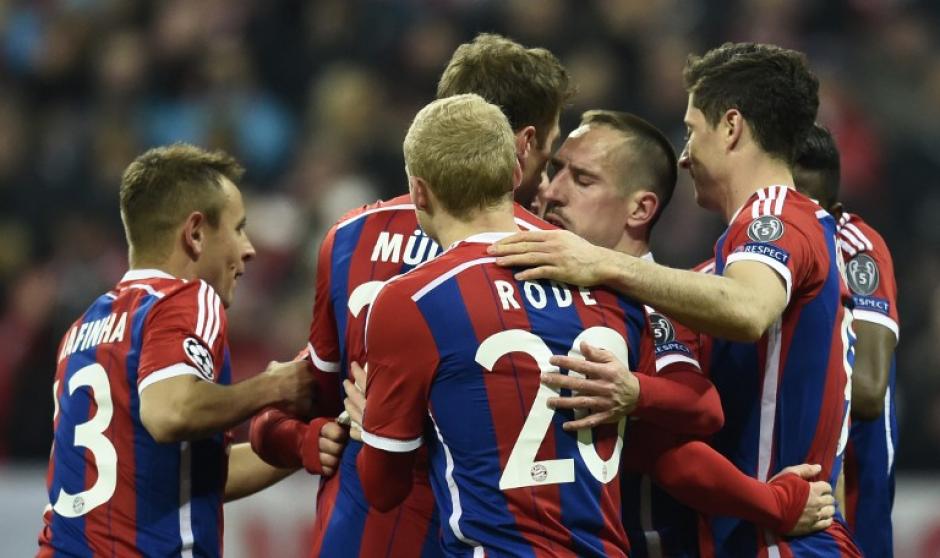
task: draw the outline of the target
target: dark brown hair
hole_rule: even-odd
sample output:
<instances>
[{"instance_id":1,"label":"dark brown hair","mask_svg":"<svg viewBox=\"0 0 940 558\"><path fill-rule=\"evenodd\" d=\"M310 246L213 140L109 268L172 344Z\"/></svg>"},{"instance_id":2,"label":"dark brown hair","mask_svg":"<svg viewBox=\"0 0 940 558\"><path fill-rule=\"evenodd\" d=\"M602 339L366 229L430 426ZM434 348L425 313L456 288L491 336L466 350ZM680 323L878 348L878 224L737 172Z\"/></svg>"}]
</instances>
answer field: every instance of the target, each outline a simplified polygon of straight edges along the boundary
<instances>
[{"instance_id":1,"label":"dark brown hair","mask_svg":"<svg viewBox=\"0 0 940 558\"><path fill-rule=\"evenodd\" d=\"M793 169L793 174L796 188L801 192L818 201L822 207L829 209L838 201L840 177L840 156L835 140L827 129L817 123L811 130L806 140L797 151L796 160Z\"/></svg>"},{"instance_id":2,"label":"dark brown hair","mask_svg":"<svg viewBox=\"0 0 940 558\"><path fill-rule=\"evenodd\" d=\"M694 106L703 112L710 125L715 126L728 109L738 109L753 131L757 143L769 154L790 164L794 161L796 150L801 146L814 122L818 106L818 81L808 68L805 58L801 53L772 45L751 43L726 43L702 56L689 55L683 74L686 88L692 97Z\"/></svg>"},{"instance_id":3,"label":"dark brown hair","mask_svg":"<svg viewBox=\"0 0 940 558\"><path fill-rule=\"evenodd\" d=\"M459 94L473 93L500 107L508 119L514 132L528 125L536 126L538 144L542 146L562 107L572 94L568 73L557 58L549 51L543 48L527 48L500 35L483 33L479 35L471 42L460 45L453 54L438 83L437 98L444 98Z\"/></svg>"},{"instance_id":4,"label":"dark brown hair","mask_svg":"<svg viewBox=\"0 0 940 558\"><path fill-rule=\"evenodd\" d=\"M177 143L172 145L150 149L135 159L123 173L120 191L120 207L128 243L136 253L163 253L166 249L166 236L182 222L193 211L202 212L211 226L218 226L220 213L225 201L221 189L223 176L234 182L242 176L244 170L233 157L222 151L207 151L189 144Z\"/></svg>"},{"instance_id":5,"label":"dark brown hair","mask_svg":"<svg viewBox=\"0 0 940 558\"><path fill-rule=\"evenodd\" d=\"M582 114L581 125L606 125L618 131L631 140L632 155L629 161L629 168L622 169L622 176L633 183L638 182L657 194L660 202L656 214L652 220L650 226L654 225L671 199L677 180L677 156L674 148L666 136L652 124L631 113L603 110L591 110Z\"/></svg>"}]
</instances>

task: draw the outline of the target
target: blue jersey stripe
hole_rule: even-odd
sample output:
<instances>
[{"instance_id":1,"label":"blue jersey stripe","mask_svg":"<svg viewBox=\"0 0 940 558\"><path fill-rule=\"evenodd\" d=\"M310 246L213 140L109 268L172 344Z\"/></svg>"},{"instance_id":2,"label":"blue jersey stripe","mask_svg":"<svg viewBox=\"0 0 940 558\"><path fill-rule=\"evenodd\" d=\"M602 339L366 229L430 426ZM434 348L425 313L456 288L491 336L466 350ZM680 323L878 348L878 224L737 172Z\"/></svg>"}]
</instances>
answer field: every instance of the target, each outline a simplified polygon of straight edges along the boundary
<instances>
[{"instance_id":1,"label":"blue jersey stripe","mask_svg":"<svg viewBox=\"0 0 940 558\"><path fill-rule=\"evenodd\" d=\"M599 496L603 489L602 483L594 478L579 455L577 438L573 433L565 432L562 427L563 422L574 419L571 411L556 411L552 419L556 452L559 457L574 458L576 482L558 484L560 495L560 507L562 523L570 531L572 548L579 556L604 556L604 549L598 533L584 530L582 526L596 526L603 516L599 504ZM553 354L567 355L577 335L586 328L581 320L574 302L569 307L559 308L550 303L542 310L535 308L527 297L522 298L531 326L531 331L546 342ZM551 296L551 287L546 281L539 281L547 296ZM517 292L523 292L523 282L516 282ZM572 293L572 299L578 295Z\"/></svg>"},{"instance_id":2,"label":"blue jersey stripe","mask_svg":"<svg viewBox=\"0 0 940 558\"><path fill-rule=\"evenodd\" d=\"M336 230L330 260L330 299L333 306L336 322L341 359L341 373L345 379L347 373L346 367L347 357L346 334L347 326L347 309L349 294L349 276L352 260L363 229L368 218L362 218L346 226Z\"/></svg>"},{"instance_id":3,"label":"blue jersey stripe","mask_svg":"<svg viewBox=\"0 0 940 558\"><path fill-rule=\"evenodd\" d=\"M465 537L480 542L491 552L503 552L520 557L533 555L532 548L521 534L502 492L491 489L499 484L501 472L493 421L482 368L474 363L478 342L455 277L443 283L418 301L418 306L429 326L439 352L440 364L430 395L430 402L438 427L450 449L454 464L453 476L459 488L462 512L459 527ZM457 554L466 553L469 547L457 539L450 523L454 509L445 477L446 460L443 449L435 434L429 434L427 438L432 482L438 507L445 551ZM494 448L482 453L478 448ZM460 409L459 413L442 411ZM473 301L485 305L488 301Z\"/></svg>"},{"instance_id":4,"label":"blue jersey stripe","mask_svg":"<svg viewBox=\"0 0 940 558\"><path fill-rule=\"evenodd\" d=\"M320 553L321 558L332 558L355 557L360 555L361 534L364 530L368 511L368 505L364 495L356 468L356 460L363 443L351 439L344 450L340 465L342 470L340 480L341 484L335 500L325 532Z\"/></svg>"},{"instance_id":5,"label":"blue jersey stripe","mask_svg":"<svg viewBox=\"0 0 940 558\"><path fill-rule=\"evenodd\" d=\"M146 296L134 311L132 322L132 338L126 361L127 379L131 396L131 407L133 415L135 435L134 445L135 449L137 500L137 547L155 555L169 555L180 551L179 513L179 444L157 444L141 423L139 413L139 396L137 392L138 365L143 342L144 326L148 314L158 299L154 296Z\"/></svg>"},{"instance_id":6,"label":"blue jersey stripe","mask_svg":"<svg viewBox=\"0 0 940 558\"><path fill-rule=\"evenodd\" d=\"M895 490L895 469L892 457L898 442L897 419L893 395L896 381L895 357L892 357L886 404L881 416L873 420L853 422L850 432L850 441L854 450L854 465L857 487L857 497L854 521L856 542L865 556L893 556L893 539L891 515Z\"/></svg>"}]
</instances>

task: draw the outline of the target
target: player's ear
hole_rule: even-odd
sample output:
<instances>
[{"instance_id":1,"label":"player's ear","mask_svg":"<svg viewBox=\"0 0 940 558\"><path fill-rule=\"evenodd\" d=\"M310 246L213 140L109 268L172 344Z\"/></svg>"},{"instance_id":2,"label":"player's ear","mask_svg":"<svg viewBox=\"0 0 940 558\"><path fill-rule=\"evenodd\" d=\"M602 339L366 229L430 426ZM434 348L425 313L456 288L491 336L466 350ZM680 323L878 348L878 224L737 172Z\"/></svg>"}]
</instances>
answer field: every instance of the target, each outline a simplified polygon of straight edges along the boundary
<instances>
[{"instance_id":1,"label":"player's ear","mask_svg":"<svg viewBox=\"0 0 940 558\"><path fill-rule=\"evenodd\" d=\"M744 132L746 123L740 111L736 109L728 109L724 115L721 123L724 133L724 138L728 152L736 148Z\"/></svg>"},{"instance_id":2,"label":"player's ear","mask_svg":"<svg viewBox=\"0 0 940 558\"><path fill-rule=\"evenodd\" d=\"M207 221L203 212L194 211L188 215L183 225L181 232L183 245L189 257L194 260L198 259L204 249L204 246Z\"/></svg>"},{"instance_id":3,"label":"player's ear","mask_svg":"<svg viewBox=\"0 0 940 558\"><path fill-rule=\"evenodd\" d=\"M535 127L530 125L522 128L516 134L515 146L516 148L517 157L520 163L524 164L524 162L529 155L530 145L531 147L536 140L535 136L536 132Z\"/></svg>"},{"instance_id":4,"label":"player's ear","mask_svg":"<svg viewBox=\"0 0 940 558\"><path fill-rule=\"evenodd\" d=\"M521 162L517 159L514 166L512 178L512 190L515 191L520 186L523 179L524 173L522 167ZM545 172L543 172L542 174L544 179Z\"/></svg>"},{"instance_id":5,"label":"player's ear","mask_svg":"<svg viewBox=\"0 0 940 558\"><path fill-rule=\"evenodd\" d=\"M657 213L660 203L657 194L649 190L642 189L635 192L631 195L631 200L629 211L627 218L627 226L633 228L638 228L646 226L650 224Z\"/></svg>"},{"instance_id":6,"label":"player's ear","mask_svg":"<svg viewBox=\"0 0 940 558\"><path fill-rule=\"evenodd\" d=\"M431 197L429 186L425 180L419 177L409 176L409 189L412 200L418 210L428 212L431 207Z\"/></svg>"}]
</instances>

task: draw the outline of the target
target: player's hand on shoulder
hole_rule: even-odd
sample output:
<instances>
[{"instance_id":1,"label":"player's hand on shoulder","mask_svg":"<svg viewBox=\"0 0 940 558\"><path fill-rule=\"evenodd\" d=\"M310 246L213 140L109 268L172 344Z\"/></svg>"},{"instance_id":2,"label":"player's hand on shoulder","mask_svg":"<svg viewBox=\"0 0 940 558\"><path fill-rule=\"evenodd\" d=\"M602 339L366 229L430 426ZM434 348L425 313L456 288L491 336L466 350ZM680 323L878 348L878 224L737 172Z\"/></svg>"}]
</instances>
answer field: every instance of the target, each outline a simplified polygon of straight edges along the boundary
<instances>
[{"instance_id":1,"label":"player's hand on shoulder","mask_svg":"<svg viewBox=\"0 0 940 558\"><path fill-rule=\"evenodd\" d=\"M275 379L276 392L278 401L277 406L287 412L300 417L308 417L312 411L314 382L313 366L309 360L303 359L283 363L274 361L270 362L264 373L269 375Z\"/></svg>"},{"instance_id":2,"label":"player's hand on shoulder","mask_svg":"<svg viewBox=\"0 0 940 558\"><path fill-rule=\"evenodd\" d=\"M492 245L488 250L491 255L497 256L497 264L506 267L518 267L527 268L515 274L518 280L550 279L582 286L594 286L604 281L601 271L601 265L609 256L610 251L594 245L571 232L562 230L553 231L528 231L515 234Z\"/></svg>"},{"instance_id":3,"label":"player's hand on shoulder","mask_svg":"<svg viewBox=\"0 0 940 558\"><path fill-rule=\"evenodd\" d=\"M802 512L795 526L785 535L792 536L802 536L826 529L832 525L835 512L835 500L832 489L829 483L824 481L811 481L809 485L809 492ZM782 470L770 480L771 483L785 475L795 475L807 481L818 475L821 470L819 465L802 464L788 467Z\"/></svg>"},{"instance_id":4,"label":"player's hand on shoulder","mask_svg":"<svg viewBox=\"0 0 940 558\"><path fill-rule=\"evenodd\" d=\"M585 358L566 356L553 356L550 360L551 364L582 374L584 378L554 373L542 374L542 383L554 389L566 389L577 391L577 395L549 398L548 405L556 409L580 409L588 412L587 416L567 422L563 425L566 430L577 430L585 428L592 428L603 423L617 422L636 408L640 393L639 382L633 373L609 351L582 342L580 349Z\"/></svg>"}]
</instances>

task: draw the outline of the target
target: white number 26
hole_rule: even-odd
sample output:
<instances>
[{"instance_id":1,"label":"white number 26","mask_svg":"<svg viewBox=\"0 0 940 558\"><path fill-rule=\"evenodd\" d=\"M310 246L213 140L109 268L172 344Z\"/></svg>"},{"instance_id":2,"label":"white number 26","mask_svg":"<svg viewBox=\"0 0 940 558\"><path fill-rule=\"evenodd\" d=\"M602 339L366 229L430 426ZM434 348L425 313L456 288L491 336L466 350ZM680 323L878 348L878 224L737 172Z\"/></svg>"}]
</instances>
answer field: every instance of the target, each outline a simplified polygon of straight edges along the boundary
<instances>
[{"instance_id":1,"label":"white number 26","mask_svg":"<svg viewBox=\"0 0 940 558\"><path fill-rule=\"evenodd\" d=\"M537 394L500 478L499 485L501 490L538 485L575 482L575 466L572 458L536 461L536 455L549 429L554 412L545 402L559 393L541 383ZM494 334L483 341L476 353L476 361L490 372L498 360L505 355L516 352L527 354L535 360L542 374L558 373L559 369L549 363L552 352L542 339L530 332L518 328ZM586 467L597 480L606 484L616 477L622 448L625 418L618 423L618 436L613 453L609 459L603 460L598 454L593 444L593 431L586 429L578 432L578 446L581 457ZM583 340L610 351L625 364L628 357L627 344L623 337L613 329L597 326L583 331L574 341L569 356L581 356L578 348Z\"/></svg>"}]
</instances>

